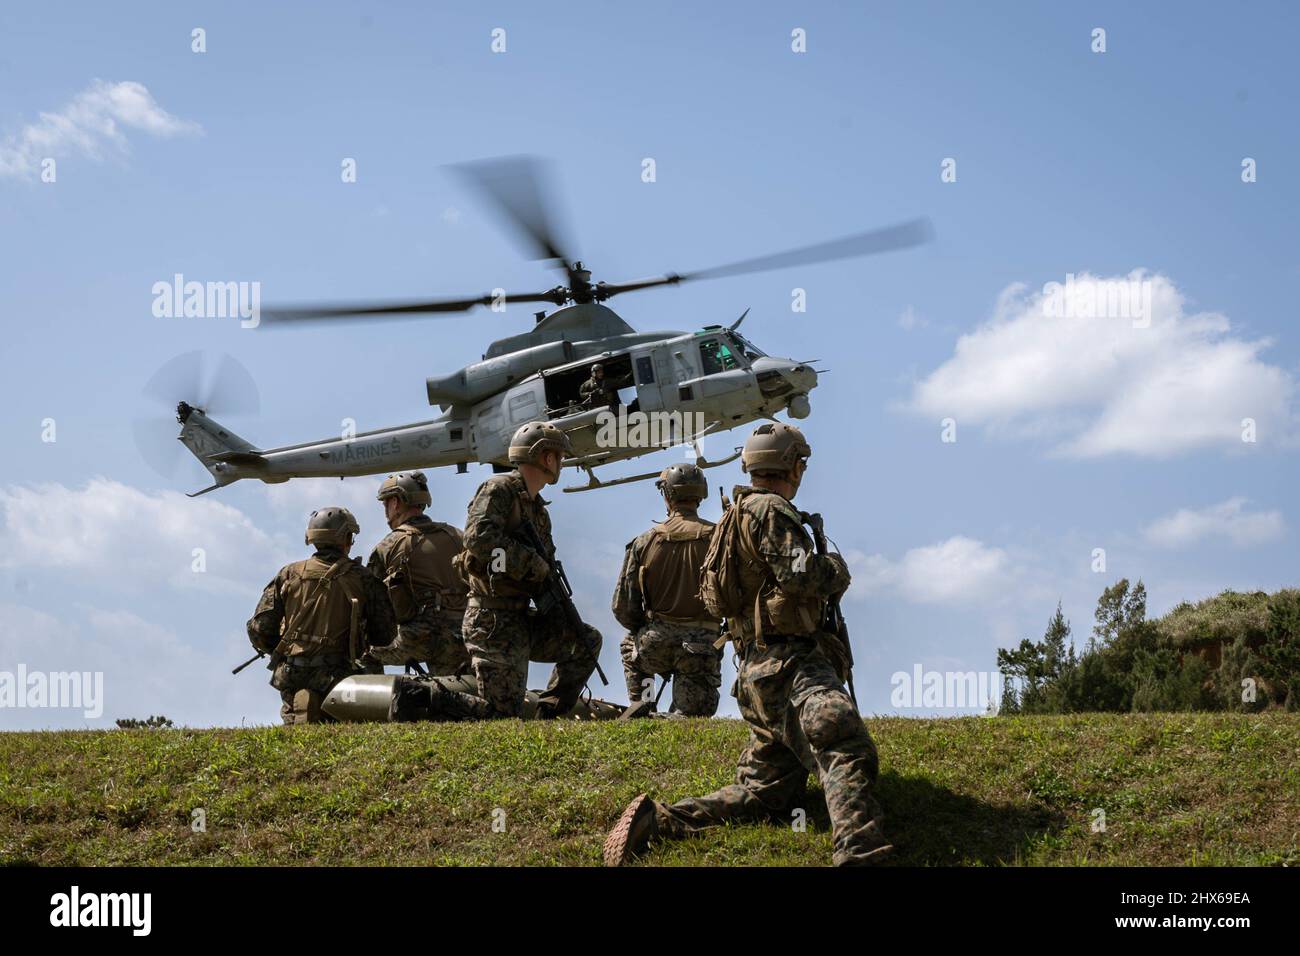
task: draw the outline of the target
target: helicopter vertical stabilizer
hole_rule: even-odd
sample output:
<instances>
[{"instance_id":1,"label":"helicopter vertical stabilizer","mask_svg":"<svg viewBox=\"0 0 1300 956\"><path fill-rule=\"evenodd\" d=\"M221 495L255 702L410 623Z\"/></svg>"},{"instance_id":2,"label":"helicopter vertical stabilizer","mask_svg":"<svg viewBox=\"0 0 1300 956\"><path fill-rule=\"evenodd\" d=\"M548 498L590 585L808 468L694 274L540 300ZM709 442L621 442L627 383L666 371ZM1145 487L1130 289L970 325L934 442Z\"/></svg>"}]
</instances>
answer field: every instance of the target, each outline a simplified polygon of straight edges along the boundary
<instances>
[{"instance_id":1,"label":"helicopter vertical stabilizer","mask_svg":"<svg viewBox=\"0 0 1300 956\"><path fill-rule=\"evenodd\" d=\"M234 473L232 466L257 466L266 463L258 451L253 445L207 416L202 410L181 402L177 409L177 418L183 427L178 438L185 446L214 477L218 487L233 482L244 475Z\"/></svg>"}]
</instances>

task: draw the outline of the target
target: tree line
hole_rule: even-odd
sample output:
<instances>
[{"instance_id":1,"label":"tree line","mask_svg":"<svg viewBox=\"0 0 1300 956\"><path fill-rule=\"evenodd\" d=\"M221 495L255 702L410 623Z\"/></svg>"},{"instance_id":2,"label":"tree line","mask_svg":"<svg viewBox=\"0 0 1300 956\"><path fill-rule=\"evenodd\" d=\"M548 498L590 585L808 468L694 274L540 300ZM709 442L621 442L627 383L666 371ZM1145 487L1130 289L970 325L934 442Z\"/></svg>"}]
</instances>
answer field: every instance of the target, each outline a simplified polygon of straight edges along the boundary
<instances>
[{"instance_id":1,"label":"tree line","mask_svg":"<svg viewBox=\"0 0 1300 956\"><path fill-rule=\"evenodd\" d=\"M1105 589L1098 602L1092 632L1083 651L1076 653L1071 627L1058 604L1041 641L1022 640L1018 647L997 650L997 662L1005 678L1000 714L1053 714L1098 711L1256 711L1269 708L1300 709L1300 590L1284 589L1273 594L1226 592L1196 604L1185 602L1160 619L1146 618L1146 590L1141 580L1132 586L1126 577Z\"/></svg>"}]
</instances>

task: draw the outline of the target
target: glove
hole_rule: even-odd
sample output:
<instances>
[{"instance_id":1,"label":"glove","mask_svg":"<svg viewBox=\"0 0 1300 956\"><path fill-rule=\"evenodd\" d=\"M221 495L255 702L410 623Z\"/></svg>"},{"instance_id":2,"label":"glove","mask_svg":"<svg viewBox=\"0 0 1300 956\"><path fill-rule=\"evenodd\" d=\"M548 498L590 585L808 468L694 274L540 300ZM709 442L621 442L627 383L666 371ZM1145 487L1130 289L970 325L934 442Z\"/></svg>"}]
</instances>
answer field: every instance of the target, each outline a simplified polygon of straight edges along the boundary
<instances>
[{"instance_id":1,"label":"glove","mask_svg":"<svg viewBox=\"0 0 1300 956\"><path fill-rule=\"evenodd\" d=\"M524 580L530 583L540 583L546 580L550 573L550 566L547 561L538 554L533 553L526 570Z\"/></svg>"}]
</instances>

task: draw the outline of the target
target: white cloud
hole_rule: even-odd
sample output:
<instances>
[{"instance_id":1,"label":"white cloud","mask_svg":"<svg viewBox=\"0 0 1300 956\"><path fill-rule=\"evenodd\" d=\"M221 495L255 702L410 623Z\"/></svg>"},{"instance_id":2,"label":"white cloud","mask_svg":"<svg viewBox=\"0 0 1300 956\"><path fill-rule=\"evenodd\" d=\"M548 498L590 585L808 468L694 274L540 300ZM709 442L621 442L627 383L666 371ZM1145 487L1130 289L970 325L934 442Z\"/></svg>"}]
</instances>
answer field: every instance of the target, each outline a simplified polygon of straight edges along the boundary
<instances>
[{"instance_id":1,"label":"white cloud","mask_svg":"<svg viewBox=\"0 0 1300 956\"><path fill-rule=\"evenodd\" d=\"M209 498L191 499L175 491L144 492L111 480L97 477L78 490L59 484L0 487L0 568L45 568L90 573L129 588L146 588L152 584L246 595L249 583L263 584L289 557L279 545L239 510ZM194 569L194 549L202 549L206 570L198 574Z\"/></svg>"},{"instance_id":2,"label":"white cloud","mask_svg":"<svg viewBox=\"0 0 1300 956\"><path fill-rule=\"evenodd\" d=\"M963 604L978 603L995 598L1005 591L1004 585L1010 572L1010 562L1004 550L988 546L977 540L958 535L933 545L910 549L897 563L879 554L867 555L859 551L849 551L846 556L854 579L848 595L861 598L876 593L894 593L913 603L924 604Z\"/></svg>"},{"instance_id":3,"label":"white cloud","mask_svg":"<svg viewBox=\"0 0 1300 956\"><path fill-rule=\"evenodd\" d=\"M1259 442L1292 440L1297 422L1292 404L1297 384L1288 372L1259 358L1271 342L1234 337L1228 318L1215 313L1185 313L1183 296L1169 279L1137 270L1122 279L1100 279L1086 274L1075 279L1075 295L1095 294L1107 283L1145 283L1150 295L1150 313L1137 322L1132 318L1056 317L1050 314L1053 297L1016 284L1004 290L990 320L958 340L953 356L916 385L905 407L936 420L952 416L959 424L983 425L1009 434L1050 438L1058 455L1082 458L1121 453L1162 458L1202 447L1242 448L1242 419L1254 419Z\"/></svg>"},{"instance_id":4,"label":"white cloud","mask_svg":"<svg viewBox=\"0 0 1300 956\"><path fill-rule=\"evenodd\" d=\"M911 331L915 329L927 327L930 323L924 318L917 315L913 306L909 305L904 310L898 318L897 322L898 326L906 331Z\"/></svg>"},{"instance_id":5,"label":"white cloud","mask_svg":"<svg viewBox=\"0 0 1300 956\"><path fill-rule=\"evenodd\" d=\"M1242 497L1234 497L1222 502L1199 510L1181 509L1175 513L1157 520L1142 531L1148 543L1165 548L1184 547L1208 538L1224 538L1236 547L1246 547L1271 541L1281 537L1286 526L1280 511L1247 511L1248 500Z\"/></svg>"},{"instance_id":6,"label":"white cloud","mask_svg":"<svg viewBox=\"0 0 1300 956\"><path fill-rule=\"evenodd\" d=\"M164 137L203 132L199 124L178 118L160 107L144 85L133 81L110 83L96 79L58 112L40 114L38 119L0 141L0 175L24 178L33 175L45 157L58 160L74 153L98 160L109 150L124 152L127 148L126 130L139 131L153 136Z\"/></svg>"}]
</instances>

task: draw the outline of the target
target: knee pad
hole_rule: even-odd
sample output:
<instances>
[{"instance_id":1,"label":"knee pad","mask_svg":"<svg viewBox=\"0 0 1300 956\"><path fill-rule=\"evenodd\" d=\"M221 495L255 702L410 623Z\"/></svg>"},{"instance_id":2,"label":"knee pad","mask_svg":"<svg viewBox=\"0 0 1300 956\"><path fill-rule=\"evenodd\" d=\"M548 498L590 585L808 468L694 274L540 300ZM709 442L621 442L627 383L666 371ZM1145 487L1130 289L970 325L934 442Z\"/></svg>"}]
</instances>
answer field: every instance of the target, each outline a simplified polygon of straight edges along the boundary
<instances>
[{"instance_id":1,"label":"knee pad","mask_svg":"<svg viewBox=\"0 0 1300 956\"><path fill-rule=\"evenodd\" d=\"M826 691L811 695L804 703L800 711L800 725L810 745L816 750L825 750L840 744L859 743L863 738L870 743L864 722L846 693L840 691Z\"/></svg>"},{"instance_id":2,"label":"knee pad","mask_svg":"<svg viewBox=\"0 0 1300 956\"><path fill-rule=\"evenodd\" d=\"M293 694L293 723L315 723L321 721L321 712L320 708L323 701L323 695L318 692L308 689L300 689Z\"/></svg>"}]
</instances>

